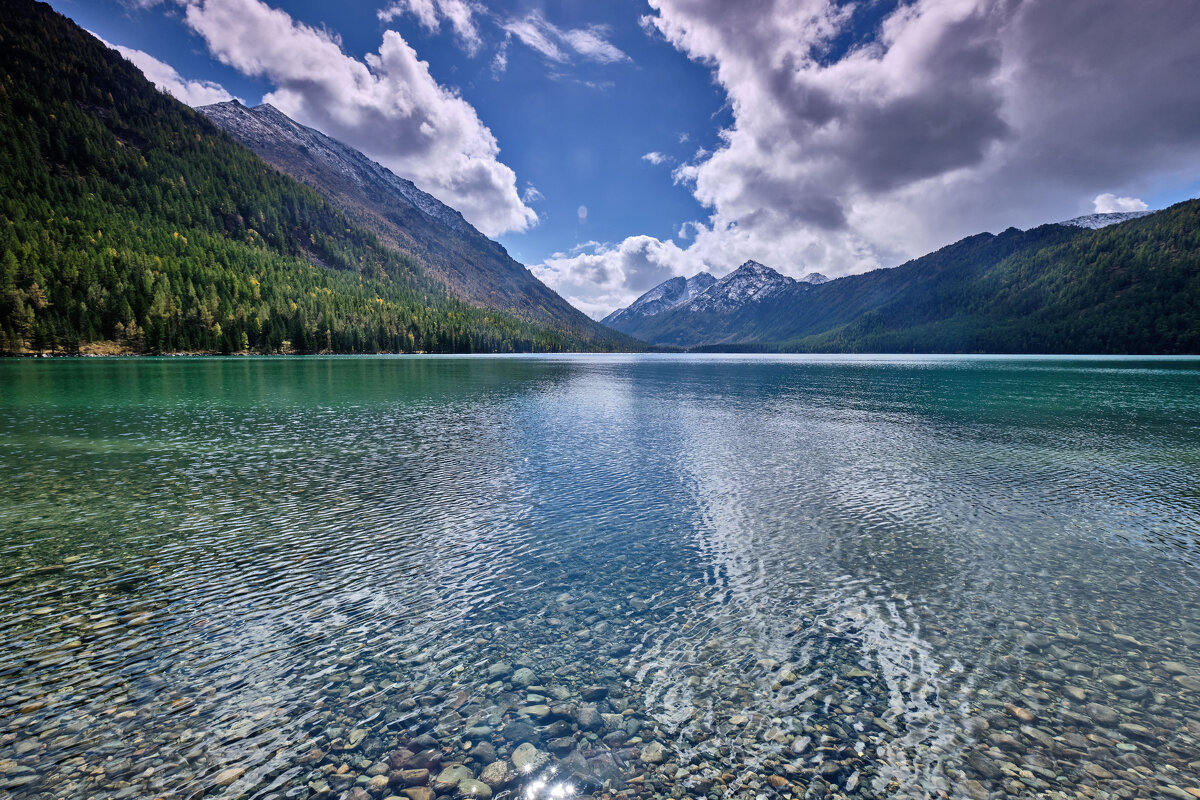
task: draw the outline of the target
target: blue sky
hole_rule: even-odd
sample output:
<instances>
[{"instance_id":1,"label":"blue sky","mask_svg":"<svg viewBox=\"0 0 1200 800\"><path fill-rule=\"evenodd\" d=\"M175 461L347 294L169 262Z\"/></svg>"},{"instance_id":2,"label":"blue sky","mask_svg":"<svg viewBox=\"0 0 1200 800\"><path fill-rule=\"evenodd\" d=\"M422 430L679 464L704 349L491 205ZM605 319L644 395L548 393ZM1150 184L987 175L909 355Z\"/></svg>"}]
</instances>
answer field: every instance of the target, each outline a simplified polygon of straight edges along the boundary
<instances>
[{"instance_id":1,"label":"blue sky","mask_svg":"<svg viewBox=\"0 0 1200 800\"><path fill-rule=\"evenodd\" d=\"M1026 227L1097 210L1156 208L1196 195L1200 180L1200 87L1181 76L1200 74L1195 22L1176 0L1029 0L1021 5L993 0L648 0L478 2L474 0L52 0L55 7L130 56L152 80L193 105L234 95L252 106L266 98L298 120L349 143L454 206L575 305L598 317L673 275L706 270L720 276L750 257L796 276L815 270L834 277L897 263L981 230Z\"/></svg>"}]
</instances>

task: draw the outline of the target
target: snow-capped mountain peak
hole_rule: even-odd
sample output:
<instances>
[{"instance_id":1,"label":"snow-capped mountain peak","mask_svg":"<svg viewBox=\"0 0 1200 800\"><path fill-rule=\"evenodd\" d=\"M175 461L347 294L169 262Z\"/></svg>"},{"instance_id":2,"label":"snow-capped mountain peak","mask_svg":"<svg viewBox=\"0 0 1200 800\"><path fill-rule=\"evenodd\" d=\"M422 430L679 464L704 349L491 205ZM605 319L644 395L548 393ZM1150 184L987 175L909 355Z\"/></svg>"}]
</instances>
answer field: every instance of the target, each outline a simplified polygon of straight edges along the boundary
<instances>
[{"instance_id":1,"label":"snow-capped mountain peak","mask_svg":"<svg viewBox=\"0 0 1200 800\"><path fill-rule=\"evenodd\" d=\"M797 281L753 260L749 260L730 273L719 280L694 299L688 306L689 311L731 311L750 302L760 302L795 285Z\"/></svg>"},{"instance_id":2,"label":"snow-capped mountain peak","mask_svg":"<svg viewBox=\"0 0 1200 800\"><path fill-rule=\"evenodd\" d=\"M625 319L642 318L656 315L690 301L714 284L716 280L713 276L705 272L701 272L689 278L681 276L674 277L652 288L627 307L615 311L602 320L606 324Z\"/></svg>"},{"instance_id":3,"label":"snow-capped mountain peak","mask_svg":"<svg viewBox=\"0 0 1200 800\"><path fill-rule=\"evenodd\" d=\"M636 325L640 321L681 307L691 312L715 311L720 312L732 311L752 302L760 302L792 288L808 288L830 280L819 273L809 273L798 281L754 260L748 260L732 272L718 280L704 271L690 278L674 277L652 288L627 307L615 311L603 319L603 323L621 330Z\"/></svg>"}]
</instances>

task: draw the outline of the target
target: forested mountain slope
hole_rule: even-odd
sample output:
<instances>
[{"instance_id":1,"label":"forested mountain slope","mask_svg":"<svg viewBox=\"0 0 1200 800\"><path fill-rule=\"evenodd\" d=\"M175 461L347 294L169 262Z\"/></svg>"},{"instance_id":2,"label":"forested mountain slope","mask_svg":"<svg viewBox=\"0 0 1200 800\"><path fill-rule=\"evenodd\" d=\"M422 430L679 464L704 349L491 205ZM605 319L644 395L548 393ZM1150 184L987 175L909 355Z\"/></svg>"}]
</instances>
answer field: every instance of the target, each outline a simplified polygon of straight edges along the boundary
<instances>
[{"instance_id":1,"label":"forested mountain slope","mask_svg":"<svg viewBox=\"0 0 1200 800\"><path fill-rule=\"evenodd\" d=\"M288 345L295 350L434 352L554 350L594 347L573 334L452 299L413 259L384 243L312 190L276 171L192 110L156 90L135 67L47 5L26 0L3 0L0 30L0 351L74 349L99 343L134 351L276 351Z\"/></svg>"},{"instance_id":2,"label":"forested mountain slope","mask_svg":"<svg viewBox=\"0 0 1200 800\"><path fill-rule=\"evenodd\" d=\"M616 345L630 343L582 313L534 277L528 269L510 257L504 248L475 229L456 211L354 149L318 131L299 124L268 104L248 108L235 100L197 109L273 166L313 188L386 243L413 257L430 275L438 279L454 296L477 305L504 310L522 319L560 329L579 339Z\"/></svg>"},{"instance_id":3,"label":"forested mountain slope","mask_svg":"<svg viewBox=\"0 0 1200 800\"><path fill-rule=\"evenodd\" d=\"M781 344L779 349L849 352L940 352L1170 354L1200 353L1200 201L1188 201L1147 216L1108 227L1063 236L1061 225L1044 226L1027 233L1033 240L997 261L965 259L918 291L898 292L846 324ZM879 271L856 277L867 286L887 280ZM924 258L902 268L914 271Z\"/></svg>"}]
</instances>

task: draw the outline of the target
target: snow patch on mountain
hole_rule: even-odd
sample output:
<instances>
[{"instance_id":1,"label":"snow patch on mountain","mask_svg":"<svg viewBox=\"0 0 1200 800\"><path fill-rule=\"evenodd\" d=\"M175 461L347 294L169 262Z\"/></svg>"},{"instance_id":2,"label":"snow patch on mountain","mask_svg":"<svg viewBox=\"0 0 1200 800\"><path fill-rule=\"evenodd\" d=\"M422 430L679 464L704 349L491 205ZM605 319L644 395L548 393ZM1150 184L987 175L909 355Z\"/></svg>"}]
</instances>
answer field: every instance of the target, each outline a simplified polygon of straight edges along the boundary
<instances>
[{"instance_id":1,"label":"snow patch on mountain","mask_svg":"<svg viewBox=\"0 0 1200 800\"><path fill-rule=\"evenodd\" d=\"M1141 211L1098 213L1085 215L1057 223L1058 225L1086 228L1095 230L1130 220L1146 216L1155 212L1149 210Z\"/></svg>"}]
</instances>

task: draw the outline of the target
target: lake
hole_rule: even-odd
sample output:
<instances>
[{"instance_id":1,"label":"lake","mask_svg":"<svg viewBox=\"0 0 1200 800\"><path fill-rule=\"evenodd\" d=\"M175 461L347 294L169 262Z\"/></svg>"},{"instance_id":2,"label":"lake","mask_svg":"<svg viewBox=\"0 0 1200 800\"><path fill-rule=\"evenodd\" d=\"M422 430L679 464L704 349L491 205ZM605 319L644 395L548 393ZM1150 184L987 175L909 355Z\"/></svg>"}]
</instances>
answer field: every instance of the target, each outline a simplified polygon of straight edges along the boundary
<instances>
[{"instance_id":1,"label":"lake","mask_svg":"<svg viewBox=\"0 0 1200 800\"><path fill-rule=\"evenodd\" d=\"M0 798L470 798L845 797L1200 798L1200 359L650 356L139 359L0 362Z\"/></svg>"}]
</instances>

